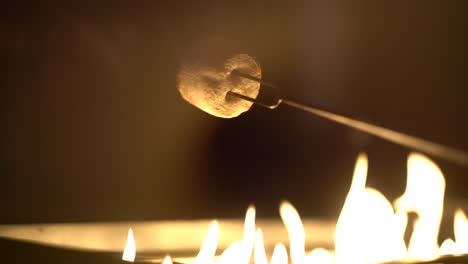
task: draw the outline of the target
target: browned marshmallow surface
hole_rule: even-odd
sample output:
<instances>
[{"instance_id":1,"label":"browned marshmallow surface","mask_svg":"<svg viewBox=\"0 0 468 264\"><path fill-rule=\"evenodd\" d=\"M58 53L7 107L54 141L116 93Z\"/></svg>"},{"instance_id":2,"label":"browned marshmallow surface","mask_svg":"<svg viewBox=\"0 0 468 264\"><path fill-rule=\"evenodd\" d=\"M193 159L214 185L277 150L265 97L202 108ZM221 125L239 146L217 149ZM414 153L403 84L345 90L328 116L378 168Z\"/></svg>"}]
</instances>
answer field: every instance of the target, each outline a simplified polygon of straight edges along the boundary
<instances>
[{"instance_id":1,"label":"browned marshmallow surface","mask_svg":"<svg viewBox=\"0 0 468 264\"><path fill-rule=\"evenodd\" d=\"M254 81L229 75L235 69L255 77L261 78L261 69L258 63L251 57L245 54L239 54L225 61L223 67L220 69L203 65L183 65L177 76L177 87L182 97L191 104L204 111L212 115L223 118L231 118L239 116L240 114L249 110L253 103L233 96L227 96L228 91L232 91L252 98L256 98L259 92L260 84Z\"/></svg>"}]
</instances>

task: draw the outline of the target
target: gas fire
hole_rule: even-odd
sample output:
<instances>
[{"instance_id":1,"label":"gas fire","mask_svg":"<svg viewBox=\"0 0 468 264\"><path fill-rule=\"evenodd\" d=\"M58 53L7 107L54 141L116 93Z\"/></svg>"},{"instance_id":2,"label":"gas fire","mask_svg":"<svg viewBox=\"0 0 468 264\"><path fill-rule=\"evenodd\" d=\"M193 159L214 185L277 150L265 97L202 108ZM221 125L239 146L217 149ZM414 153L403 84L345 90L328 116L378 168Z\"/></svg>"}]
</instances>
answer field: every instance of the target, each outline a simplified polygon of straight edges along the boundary
<instances>
[{"instance_id":1,"label":"gas fire","mask_svg":"<svg viewBox=\"0 0 468 264\"><path fill-rule=\"evenodd\" d=\"M193 264L249 264L252 260L256 264L287 264L290 260L292 264L368 264L397 261L431 260L444 255L468 254L468 220L464 212L460 209L455 212L454 229L455 240L447 239L439 246L437 241L442 217L445 186L445 178L436 164L426 157L417 153L411 153L407 162L407 183L405 193L392 204L380 191L366 187L368 162L366 154L360 154L357 159L350 188L337 222L335 232L335 249L316 248L307 253L306 248L306 233L299 214L292 204L286 201L281 202L279 213L289 236L289 253L282 241L278 241L271 254L267 254L265 249L262 228L255 225L255 207L250 206L246 213L242 240L234 242L217 257L216 252L218 246L219 232L218 221L213 221L209 227L198 255L189 262ZM133 261L136 255L135 240L130 229L124 253L123 260ZM408 245L405 244L404 236L408 224L414 225ZM411 211L419 216L413 223L408 223L408 216ZM163 263L172 263L172 259L167 255ZM271 256L269 261L267 255Z\"/></svg>"},{"instance_id":2,"label":"gas fire","mask_svg":"<svg viewBox=\"0 0 468 264\"><path fill-rule=\"evenodd\" d=\"M130 228L128 233L126 245L123 253L122 260L130 262L134 262L136 255L136 246L134 237L133 232L134 231Z\"/></svg>"}]
</instances>

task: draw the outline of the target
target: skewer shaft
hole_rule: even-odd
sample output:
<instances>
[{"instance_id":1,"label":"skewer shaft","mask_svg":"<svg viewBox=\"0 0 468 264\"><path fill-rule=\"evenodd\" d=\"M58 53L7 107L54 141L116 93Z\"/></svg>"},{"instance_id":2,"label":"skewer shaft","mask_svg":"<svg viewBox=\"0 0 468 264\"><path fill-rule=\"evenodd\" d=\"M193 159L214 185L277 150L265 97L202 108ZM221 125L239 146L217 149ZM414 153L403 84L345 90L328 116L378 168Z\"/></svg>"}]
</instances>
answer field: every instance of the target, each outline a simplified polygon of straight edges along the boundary
<instances>
[{"instance_id":1,"label":"skewer shaft","mask_svg":"<svg viewBox=\"0 0 468 264\"><path fill-rule=\"evenodd\" d=\"M266 103L232 91L227 94L230 96L234 96L254 103L269 109L275 109L282 103L303 111L307 112L326 119L377 137L399 145L423 152L445 160L457 163L464 166L468 166L468 153L463 151L446 146L403 133L369 123L326 111L291 100L282 98L279 95L278 88L272 85L267 83L260 79L235 70L231 74L254 81L261 83L264 88L275 89L278 95L276 103Z\"/></svg>"},{"instance_id":2,"label":"skewer shaft","mask_svg":"<svg viewBox=\"0 0 468 264\"><path fill-rule=\"evenodd\" d=\"M462 165L468 165L468 153L443 145L426 140L413 136L365 122L340 115L309 106L289 100L283 99L281 102L290 106L335 122L355 129L394 143L403 146L427 153L428 154Z\"/></svg>"}]
</instances>

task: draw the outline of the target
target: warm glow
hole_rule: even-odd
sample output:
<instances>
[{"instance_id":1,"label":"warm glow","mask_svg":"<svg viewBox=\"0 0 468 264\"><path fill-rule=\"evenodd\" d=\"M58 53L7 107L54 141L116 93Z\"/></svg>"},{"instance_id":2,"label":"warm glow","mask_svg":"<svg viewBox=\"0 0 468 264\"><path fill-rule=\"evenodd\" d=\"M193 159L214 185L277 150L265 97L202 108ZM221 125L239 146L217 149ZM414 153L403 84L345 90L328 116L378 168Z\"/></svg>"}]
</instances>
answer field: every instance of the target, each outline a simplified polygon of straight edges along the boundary
<instances>
[{"instance_id":1,"label":"warm glow","mask_svg":"<svg viewBox=\"0 0 468 264\"><path fill-rule=\"evenodd\" d=\"M455 239L457 250L456 254L467 254L468 252L468 220L465 214L461 209L457 209L454 220L454 229Z\"/></svg>"},{"instance_id":2,"label":"warm glow","mask_svg":"<svg viewBox=\"0 0 468 264\"><path fill-rule=\"evenodd\" d=\"M266 254L263 239L263 234L261 229L257 229L256 234L255 242L254 255L254 263L257 264L268 264L268 260Z\"/></svg>"},{"instance_id":3,"label":"warm glow","mask_svg":"<svg viewBox=\"0 0 468 264\"><path fill-rule=\"evenodd\" d=\"M447 239L441 244L439 252L442 255L456 254L457 251L456 244L452 239Z\"/></svg>"},{"instance_id":4,"label":"warm glow","mask_svg":"<svg viewBox=\"0 0 468 264\"><path fill-rule=\"evenodd\" d=\"M336 259L337 263L348 263L353 264L372 263L389 261L402 258L405 253L405 247L402 235L397 232L401 229L399 224L402 220L396 217L391 204L381 193L376 190L365 187L367 175L367 158L365 154L360 154L357 160L351 186L338 220L335 233L335 243Z\"/></svg>"},{"instance_id":5,"label":"warm glow","mask_svg":"<svg viewBox=\"0 0 468 264\"><path fill-rule=\"evenodd\" d=\"M134 262L136 255L136 246L134 237L132 229L130 228L128 232L126 244L124 250L122 257L122 260L130 262Z\"/></svg>"},{"instance_id":6,"label":"warm glow","mask_svg":"<svg viewBox=\"0 0 468 264\"><path fill-rule=\"evenodd\" d=\"M468 254L468 220L465 214L461 209L457 209L455 213L454 220L454 227L455 241L451 239L446 239L442 244L440 250L440 254L452 254L456 255L461 254Z\"/></svg>"},{"instance_id":7,"label":"warm glow","mask_svg":"<svg viewBox=\"0 0 468 264\"><path fill-rule=\"evenodd\" d=\"M407 185L404 193L395 203L396 211L405 213L412 212L417 213L418 219L413 223L413 232L411 236L408 248L408 257L413 259L428 260L435 258L439 255L438 236L439 228L442 217L445 186L445 180L443 175L439 168L430 160L423 155L411 153L408 159L407 166Z\"/></svg>"},{"instance_id":8,"label":"warm glow","mask_svg":"<svg viewBox=\"0 0 468 264\"><path fill-rule=\"evenodd\" d=\"M254 206L249 206L245 218L245 224L244 228L242 244L242 248L241 252L239 252L240 255L238 264L248 264L250 261L255 241L255 232L256 228L255 223L255 217L256 213L255 208Z\"/></svg>"},{"instance_id":9,"label":"warm glow","mask_svg":"<svg viewBox=\"0 0 468 264\"><path fill-rule=\"evenodd\" d=\"M255 216L256 212L254 206L249 206L245 217L243 235L242 241L237 241L232 243L221 255L219 262L219 264L249 264L252 253L256 237L255 233Z\"/></svg>"},{"instance_id":10,"label":"warm glow","mask_svg":"<svg viewBox=\"0 0 468 264\"><path fill-rule=\"evenodd\" d=\"M237 264L242 257L240 254L242 252L243 246L242 248L242 243L239 241L237 241L233 243L222 253L220 258L218 264Z\"/></svg>"},{"instance_id":11,"label":"warm glow","mask_svg":"<svg viewBox=\"0 0 468 264\"><path fill-rule=\"evenodd\" d=\"M322 248L318 248L311 251L307 258L309 264L333 264L335 263L334 256L328 251Z\"/></svg>"},{"instance_id":12,"label":"warm glow","mask_svg":"<svg viewBox=\"0 0 468 264\"><path fill-rule=\"evenodd\" d=\"M162 262L162 264L173 264L173 262L170 256L168 255L166 255Z\"/></svg>"},{"instance_id":13,"label":"warm glow","mask_svg":"<svg viewBox=\"0 0 468 264\"><path fill-rule=\"evenodd\" d=\"M299 215L296 209L287 201L283 201L280 206L280 214L289 235L291 260L293 264L299 264L304 262L305 258L305 248L304 250L305 242L305 233L303 225Z\"/></svg>"},{"instance_id":14,"label":"warm glow","mask_svg":"<svg viewBox=\"0 0 468 264\"><path fill-rule=\"evenodd\" d=\"M456 211L454 219L454 228L455 240L447 239L438 247L438 234L442 216L445 187L445 179L439 168L430 160L421 154L411 153L407 163L407 182L404 194L394 202L394 206L377 190L366 187L368 164L367 156L361 153L357 159L350 188L337 222L334 236L335 240L335 252L320 248L313 249L308 255L305 251L306 231L298 212L291 203L285 201L281 203L279 212L289 238L289 251L292 264L372 264L397 260L408 261L433 259L446 254L468 254L468 220L461 208ZM234 242L223 251L220 257L215 256L219 241L220 228L217 221L213 221L207 231L198 255L185 263L198 264L249 264L253 255L254 264L288 264L288 252L282 241L278 241L272 252L267 252L265 248L265 239L261 228L256 227L256 212L254 206L248 206L242 231L237 228L236 234L242 233L242 239ZM136 253L133 232L130 228L122 260L134 262ZM408 224L413 224L413 229L408 247L405 244L404 237ZM408 223L408 213L417 213L417 220L413 223ZM167 255L162 264L172 264L172 259ZM271 256L269 262L267 256Z\"/></svg>"},{"instance_id":15,"label":"warm glow","mask_svg":"<svg viewBox=\"0 0 468 264\"><path fill-rule=\"evenodd\" d=\"M200 250L196 258L193 262L192 264L204 264L209 263L210 260L214 257L216 252L219 234L219 228L218 223L217 221L213 221L210 226L205 236L205 238Z\"/></svg>"},{"instance_id":16,"label":"warm glow","mask_svg":"<svg viewBox=\"0 0 468 264\"><path fill-rule=\"evenodd\" d=\"M270 262L268 263L271 264L288 264L288 257L286 247L282 244L280 243L275 246Z\"/></svg>"}]
</instances>

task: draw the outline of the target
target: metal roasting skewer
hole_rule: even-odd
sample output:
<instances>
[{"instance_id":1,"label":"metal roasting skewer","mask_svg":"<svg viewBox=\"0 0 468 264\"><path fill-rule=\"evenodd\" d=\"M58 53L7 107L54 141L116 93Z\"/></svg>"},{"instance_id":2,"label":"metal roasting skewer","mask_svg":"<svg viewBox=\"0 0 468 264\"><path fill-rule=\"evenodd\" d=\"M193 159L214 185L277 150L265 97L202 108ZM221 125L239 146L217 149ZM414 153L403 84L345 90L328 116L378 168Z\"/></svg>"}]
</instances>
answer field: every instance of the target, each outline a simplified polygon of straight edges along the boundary
<instances>
[{"instance_id":1,"label":"metal roasting skewer","mask_svg":"<svg viewBox=\"0 0 468 264\"><path fill-rule=\"evenodd\" d=\"M403 133L362 121L358 120L310 106L291 100L280 97L279 88L253 76L241 72L237 70L232 70L231 75L251 80L260 83L262 87L268 88L276 92L276 101L272 103L267 103L232 91L228 92L228 96L234 96L241 99L249 101L266 108L271 109L275 109L283 103L292 107L312 114L360 131L388 141L396 144L424 152L433 156L465 166L468 166L468 153L461 150L456 149Z\"/></svg>"}]
</instances>

